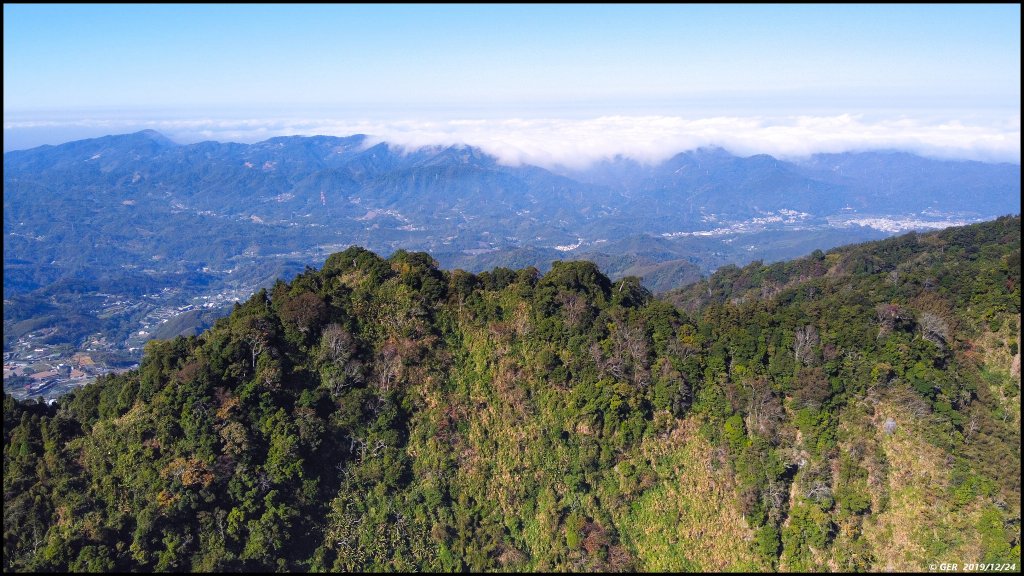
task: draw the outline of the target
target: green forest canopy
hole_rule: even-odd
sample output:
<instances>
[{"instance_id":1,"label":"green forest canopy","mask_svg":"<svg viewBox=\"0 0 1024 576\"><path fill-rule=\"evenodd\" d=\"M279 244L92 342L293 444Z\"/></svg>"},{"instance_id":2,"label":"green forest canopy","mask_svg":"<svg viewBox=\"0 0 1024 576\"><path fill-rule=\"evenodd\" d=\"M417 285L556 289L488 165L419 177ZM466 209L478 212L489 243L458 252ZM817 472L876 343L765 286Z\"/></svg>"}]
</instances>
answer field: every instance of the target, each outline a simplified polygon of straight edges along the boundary
<instances>
[{"instance_id":1,"label":"green forest canopy","mask_svg":"<svg viewBox=\"0 0 1024 576\"><path fill-rule=\"evenodd\" d=\"M632 277L612 282L589 262L556 262L549 273L501 268L479 274L439 270L429 254L399 251L386 260L357 247L330 256L323 267L259 292L202 335L150 343L140 369L103 378L49 405L4 398L4 571L463 570L704 570L924 570L930 561L1020 563L1020 217L1004 217L992 222L850 246L786 263L725 268L706 280L657 300Z\"/></svg>"}]
</instances>

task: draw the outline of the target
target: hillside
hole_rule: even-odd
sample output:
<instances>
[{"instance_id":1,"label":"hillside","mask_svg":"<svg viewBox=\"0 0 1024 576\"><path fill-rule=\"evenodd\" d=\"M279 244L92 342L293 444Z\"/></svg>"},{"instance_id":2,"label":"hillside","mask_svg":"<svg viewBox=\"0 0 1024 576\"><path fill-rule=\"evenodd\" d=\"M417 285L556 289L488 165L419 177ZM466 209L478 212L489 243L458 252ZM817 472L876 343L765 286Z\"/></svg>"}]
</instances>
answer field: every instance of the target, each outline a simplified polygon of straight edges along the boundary
<instances>
[{"instance_id":1,"label":"hillside","mask_svg":"<svg viewBox=\"0 0 1024 576\"><path fill-rule=\"evenodd\" d=\"M357 244L386 256L399 249L428 251L444 267L477 272L497 267L546 269L553 260L591 260L613 279L637 274L652 292L670 290L726 265L794 258L822 248L881 238L899 231L964 224L1020 211L1020 165L946 161L899 153L871 152L819 155L795 163L761 155L742 158L719 148L688 151L651 166L620 159L573 171L507 164L470 146L434 146L409 150L363 136L279 137L251 144L208 142L180 145L151 130L4 153L4 349L27 370L42 372L96 348L136 361L145 340L162 331L161 322L176 322L184 333L206 326L192 312L202 306L210 312L323 261L328 254ZM47 357L50 365L32 366Z\"/></svg>"},{"instance_id":2,"label":"hillside","mask_svg":"<svg viewBox=\"0 0 1024 576\"><path fill-rule=\"evenodd\" d=\"M634 276L612 281L590 262L557 262L543 275L533 268L443 272L427 253L400 251L385 259L358 247L330 255L324 265L260 292L198 336L149 343L140 369L106 377L49 405L4 398L4 570L345 571L415 570L600 571L924 571L932 561L1020 563L1020 217L1006 217L979 224L839 248L787 263L726 268L690 288L655 299Z\"/></svg>"}]
</instances>

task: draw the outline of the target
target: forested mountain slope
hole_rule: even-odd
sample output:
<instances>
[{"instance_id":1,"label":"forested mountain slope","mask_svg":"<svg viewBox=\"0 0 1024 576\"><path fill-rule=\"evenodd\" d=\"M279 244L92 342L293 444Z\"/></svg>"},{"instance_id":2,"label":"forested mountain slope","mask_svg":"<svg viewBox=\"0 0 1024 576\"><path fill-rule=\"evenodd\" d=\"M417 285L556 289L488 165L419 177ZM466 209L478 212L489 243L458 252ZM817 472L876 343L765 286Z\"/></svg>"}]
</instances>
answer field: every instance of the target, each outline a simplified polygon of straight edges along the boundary
<instances>
[{"instance_id":1,"label":"forested mountain slope","mask_svg":"<svg viewBox=\"0 0 1024 576\"><path fill-rule=\"evenodd\" d=\"M429 252L442 266L478 272L496 267L545 267L554 259L590 260L612 279L636 274L655 293L673 289L731 263L784 260L825 248L884 237L902 230L931 229L980 221L1020 211L1020 165L951 161L883 151L816 155L793 162L760 155L741 157L719 148L691 150L649 165L619 157L579 170L507 163L479 148L462 145L407 148L362 136L279 137L252 144L205 142L180 145L151 130L4 153L3 169L4 221L4 349L30 375L72 365L75 354L88 354L102 369L135 365L145 339L167 333L164 319L181 335L201 330L230 303L321 262L331 253L356 244L386 255L398 249ZM31 381L11 382L7 388L23 398ZM64 380L44 392L51 398L72 385Z\"/></svg>"},{"instance_id":2,"label":"forested mountain slope","mask_svg":"<svg viewBox=\"0 0 1024 576\"><path fill-rule=\"evenodd\" d=\"M1020 562L1020 217L1007 217L981 224L842 248L791 262L726 269L690 288L656 300L632 277L612 282L589 262L556 263L550 272L500 269L476 275L438 270L428 254L399 251L386 260L357 247L332 255L323 266L254 296L200 336L151 343L139 370L104 378L49 405L4 399L4 570L756 570L925 570L932 561Z\"/></svg>"}]
</instances>

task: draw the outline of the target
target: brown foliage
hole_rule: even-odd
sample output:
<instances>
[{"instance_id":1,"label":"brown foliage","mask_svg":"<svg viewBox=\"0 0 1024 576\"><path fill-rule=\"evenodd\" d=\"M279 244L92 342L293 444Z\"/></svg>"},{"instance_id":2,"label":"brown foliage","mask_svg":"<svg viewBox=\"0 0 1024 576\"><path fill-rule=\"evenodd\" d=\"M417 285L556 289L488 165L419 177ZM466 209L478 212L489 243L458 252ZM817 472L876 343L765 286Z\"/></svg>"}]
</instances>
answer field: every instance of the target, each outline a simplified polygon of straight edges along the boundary
<instances>
[{"instance_id":1,"label":"brown foliage","mask_svg":"<svg viewBox=\"0 0 1024 576\"><path fill-rule=\"evenodd\" d=\"M282 321L304 335L317 328L326 316L327 312L327 307L322 298L311 292L305 292L297 296L289 299L282 307L280 314Z\"/></svg>"},{"instance_id":2,"label":"brown foliage","mask_svg":"<svg viewBox=\"0 0 1024 576\"><path fill-rule=\"evenodd\" d=\"M204 372L207 367L205 361L200 358L197 358L190 361L180 368L176 375L176 379L182 383L188 383L197 380Z\"/></svg>"},{"instance_id":3,"label":"brown foliage","mask_svg":"<svg viewBox=\"0 0 1024 576\"><path fill-rule=\"evenodd\" d=\"M749 382L751 392L747 407L747 414L746 423L748 430L765 438L773 443L777 443L779 439L778 431L780 423L784 420L785 413L781 401L774 393L769 382L766 378L760 377Z\"/></svg>"},{"instance_id":4,"label":"brown foliage","mask_svg":"<svg viewBox=\"0 0 1024 576\"><path fill-rule=\"evenodd\" d=\"M218 405L216 415L219 420L226 420L230 418L235 410L239 405L239 400L230 391L223 388L217 388L215 391L215 399Z\"/></svg>"},{"instance_id":5,"label":"brown foliage","mask_svg":"<svg viewBox=\"0 0 1024 576\"><path fill-rule=\"evenodd\" d=\"M166 478L176 478L180 479L183 485L188 487L192 486L201 485L206 488L213 482L214 476L205 463L195 458L188 458L178 457L167 464L161 472L161 475Z\"/></svg>"},{"instance_id":6,"label":"brown foliage","mask_svg":"<svg viewBox=\"0 0 1024 576\"><path fill-rule=\"evenodd\" d=\"M809 368L801 368L797 375L795 383L796 387L793 395L795 403L798 408L810 407L817 408L830 396L830 386L823 369L819 366Z\"/></svg>"},{"instance_id":7,"label":"brown foliage","mask_svg":"<svg viewBox=\"0 0 1024 576\"><path fill-rule=\"evenodd\" d=\"M594 555L609 544L608 532L599 524L592 521L587 521L582 528L582 533L583 537L582 544L583 549L590 555Z\"/></svg>"}]
</instances>

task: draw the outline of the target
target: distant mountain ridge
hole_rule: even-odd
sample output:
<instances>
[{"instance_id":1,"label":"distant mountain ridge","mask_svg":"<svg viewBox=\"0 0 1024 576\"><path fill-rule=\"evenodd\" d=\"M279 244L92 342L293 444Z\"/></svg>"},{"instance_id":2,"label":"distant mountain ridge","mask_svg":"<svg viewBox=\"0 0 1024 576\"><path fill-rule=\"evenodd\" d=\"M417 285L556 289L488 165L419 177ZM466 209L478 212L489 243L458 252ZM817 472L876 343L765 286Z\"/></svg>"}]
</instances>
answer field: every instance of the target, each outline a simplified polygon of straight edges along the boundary
<instances>
[{"instance_id":1,"label":"distant mountain ridge","mask_svg":"<svg viewBox=\"0 0 1024 576\"><path fill-rule=\"evenodd\" d=\"M715 147L681 153L651 167L618 157L582 171L554 171L531 165L506 166L474 146L433 146L407 152L362 136L279 137L253 144L206 142L178 146L155 131L104 137L4 154L5 226L28 226L46 236L46 220L59 219L58 211L76 210L75 203L87 198L92 209L108 211L134 205L133 212L173 219L182 212L267 224L330 227L334 233L318 235L314 243L358 243L383 251L401 246L435 251L570 246L640 234L682 234L712 230L751 219L762 224L782 220L827 226L829 216L953 213L977 220L1020 211L1020 165L931 160L903 153L873 152L816 155L796 164L761 155L742 158Z\"/></svg>"},{"instance_id":2,"label":"distant mountain ridge","mask_svg":"<svg viewBox=\"0 0 1024 576\"><path fill-rule=\"evenodd\" d=\"M477 271L496 266L534 266L544 270L556 259L589 259L600 263L612 277L640 273L649 288L661 292L706 275L723 264L789 258L841 244L878 238L899 230L962 224L1020 211L1020 165L943 161L885 152L818 155L797 163L762 155L739 157L717 147L683 152L657 165L645 165L619 156L584 170L550 169L526 164L511 166L473 146L432 146L409 151L362 135L277 137L253 144L207 142L179 145L152 130L4 153L4 263L5 347L32 329L60 326L69 315L82 320L67 341L76 342L90 331L107 333L112 318L118 318L117 340L132 336L138 347L149 330L144 311L93 302L97 285L114 301L137 302L145 295L163 303L174 292L176 308L200 298L248 293L277 276L289 277L333 251L357 244L385 254L401 249L430 251L444 267Z\"/></svg>"},{"instance_id":3,"label":"distant mountain ridge","mask_svg":"<svg viewBox=\"0 0 1024 576\"><path fill-rule=\"evenodd\" d=\"M206 142L179 146L154 130L4 153L5 178L27 172L37 176L86 176L109 175L104 184L118 184L113 178L141 168L140 179L167 176L172 168L189 181L170 181L166 185L203 184L214 189L233 184L250 187L238 189L241 194L276 185L275 191L299 195L320 184L329 184L336 192L379 192L384 202L429 201L433 198L397 196L424 193L423 180L444 175L466 185L447 192L472 193L474 184L506 185L489 192L513 196L517 189L508 183L477 178L502 174L533 191L549 193L552 185L560 200L569 201L576 212L601 202L618 201L611 214L638 214L650 201L669 202L656 208L684 208L688 215L719 211L737 217L785 208L822 213L847 207L857 210L916 211L927 209L1008 212L1019 211L1020 165L926 159L906 152L887 151L813 155L798 162L783 161L764 154L740 158L718 147L682 152L652 167L619 156L582 170L553 171L531 165L507 166L475 146L433 146L407 152L383 142L371 146L368 136L278 137L254 144ZM179 192L196 194L204 189L183 187Z\"/></svg>"}]
</instances>

